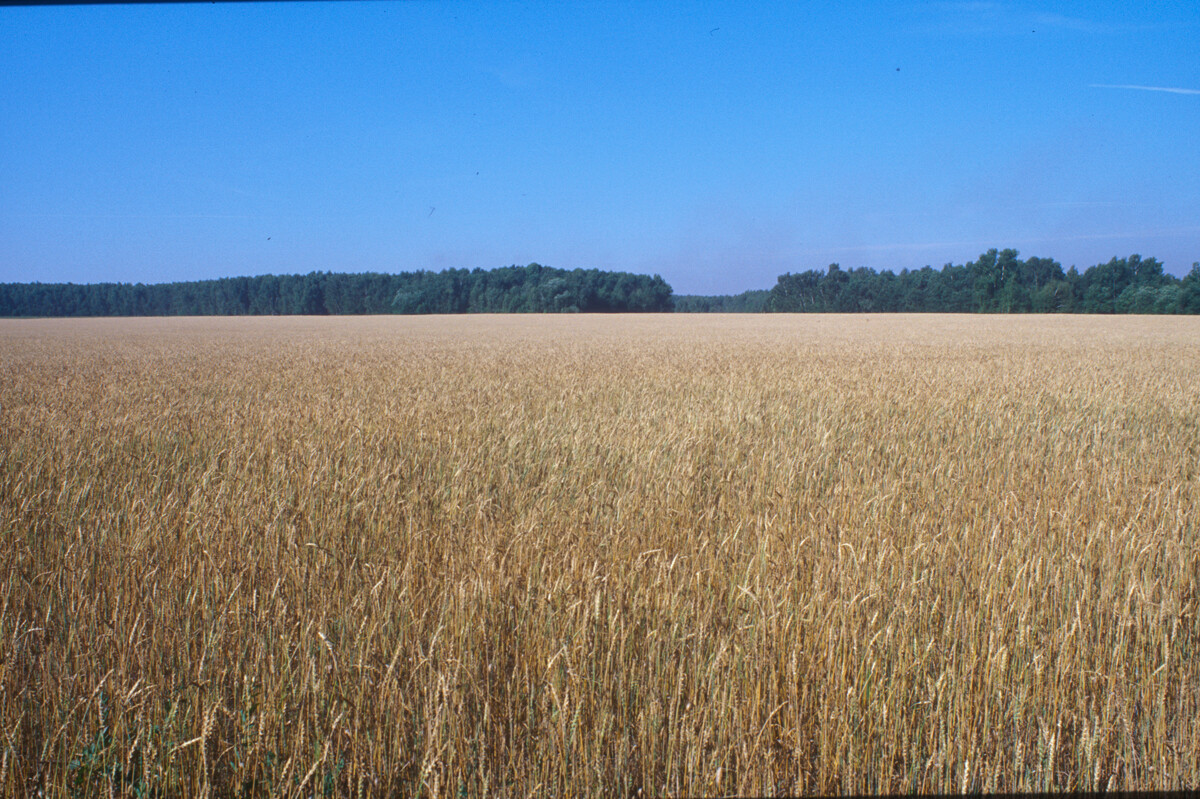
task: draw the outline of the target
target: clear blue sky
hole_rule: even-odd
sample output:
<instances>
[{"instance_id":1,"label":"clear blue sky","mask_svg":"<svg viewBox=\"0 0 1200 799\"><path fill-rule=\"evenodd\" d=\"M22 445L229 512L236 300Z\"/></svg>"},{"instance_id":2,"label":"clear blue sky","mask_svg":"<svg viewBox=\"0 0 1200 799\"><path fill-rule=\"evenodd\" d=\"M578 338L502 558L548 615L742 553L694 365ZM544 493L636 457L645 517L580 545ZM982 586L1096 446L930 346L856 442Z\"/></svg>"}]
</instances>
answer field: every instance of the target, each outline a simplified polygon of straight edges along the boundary
<instances>
[{"instance_id":1,"label":"clear blue sky","mask_svg":"<svg viewBox=\"0 0 1200 799\"><path fill-rule=\"evenodd\" d=\"M0 281L155 282L254 274L493 267L527 263L659 273L680 293L721 293L770 287L780 273L839 264L895 270L971 260L989 247L1010 247L1082 267L1133 253L1157 257L1179 276L1200 256L1200 2L544 3L341 2L1 8L0 13Z\"/></svg>"}]
</instances>

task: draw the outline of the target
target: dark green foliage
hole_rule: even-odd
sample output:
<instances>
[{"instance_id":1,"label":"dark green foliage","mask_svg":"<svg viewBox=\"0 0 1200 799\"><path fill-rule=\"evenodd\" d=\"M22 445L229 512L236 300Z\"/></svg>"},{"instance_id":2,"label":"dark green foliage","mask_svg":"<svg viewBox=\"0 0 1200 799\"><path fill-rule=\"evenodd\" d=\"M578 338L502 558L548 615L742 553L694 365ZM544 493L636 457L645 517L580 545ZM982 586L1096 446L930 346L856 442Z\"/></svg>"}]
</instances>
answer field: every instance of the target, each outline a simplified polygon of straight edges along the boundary
<instances>
[{"instance_id":1,"label":"dark green foliage","mask_svg":"<svg viewBox=\"0 0 1200 799\"><path fill-rule=\"evenodd\" d=\"M0 316L74 316L356 314L504 313L509 312L660 312L672 310L672 289L661 277L583 269L563 270L533 264L523 267L386 274L345 274L316 272L305 275L244 277L192 282L156 284L0 284Z\"/></svg>"},{"instance_id":2,"label":"dark green foliage","mask_svg":"<svg viewBox=\"0 0 1200 799\"><path fill-rule=\"evenodd\" d=\"M833 263L825 273L817 271L781 275L766 301L766 310L781 312L934 312L1045 313L1052 312L1165 314L1200 313L1200 264L1183 281L1163 272L1163 265L1154 258L1143 259L1137 254L1088 268L1081 274L1073 267L1065 273L1059 263L1049 258L1019 259L1017 250L990 250L964 266L948 264L938 271L931 267L897 273L861 268L847 271Z\"/></svg>"},{"instance_id":3,"label":"dark green foliage","mask_svg":"<svg viewBox=\"0 0 1200 799\"><path fill-rule=\"evenodd\" d=\"M1196 262L1187 276L1181 281L1179 289L1179 313L1200 314L1200 262Z\"/></svg>"},{"instance_id":4,"label":"dark green foliage","mask_svg":"<svg viewBox=\"0 0 1200 799\"><path fill-rule=\"evenodd\" d=\"M609 312L912 312L1200 314L1200 262L1181 280L1165 273L1159 260L1133 255L1090 267L1081 273L1046 257L1021 260L1016 249L991 250L970 263L894 273L863 267L846 271L834 263L827 270L782 274L773 288L723 296L675 295L662 277L584 269L564 270L534 264L493 269L423 271L395 274L343 274L316 272L306 275L245 277L167 284L0 284L0 316L139 316L146 315L532 313Z\"/></svg>"},{"instance_id":5,"label":"dark green foliage","mask_svg":"<svg viewBox=\"0 0 1200 799\"><path fill-rule=\"evenodd\" d=\"M708 312L721 313L744 312L758 312L766 310L766 305L771 291L765 290L750 290L737 295L717 295L713 296L697 295L675 295L674 300L674 310L678 312L699 313Z\"/></svg>"},{"instance_id":6,"label":"dark green foliage","mask_svg":"<svg viewBox=\"0 0 1200 799\"><path fill-rule=\"evenodd\" d=\"M492 270L449 270L441 273L421 272L404 275L406 279L393 296L394 310L401 313L644 312L661 312L672 310L672 289L661 277L578 269L568 271L535 264L524 267L511 266Z\"/></svg>"}]
</instances>

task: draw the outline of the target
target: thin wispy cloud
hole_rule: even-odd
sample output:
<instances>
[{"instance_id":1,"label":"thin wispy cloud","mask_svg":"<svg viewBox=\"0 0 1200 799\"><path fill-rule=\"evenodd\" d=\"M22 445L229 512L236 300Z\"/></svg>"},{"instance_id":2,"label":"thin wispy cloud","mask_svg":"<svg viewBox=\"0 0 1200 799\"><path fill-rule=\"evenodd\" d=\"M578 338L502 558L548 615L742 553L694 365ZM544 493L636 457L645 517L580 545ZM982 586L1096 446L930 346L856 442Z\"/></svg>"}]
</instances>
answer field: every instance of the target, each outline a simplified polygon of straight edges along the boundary
<instances>
[{"instance_id":1,"label":"thin wispy cloud","mask_svg":"<svg viewBox=\"0 0 1200 799\"><path fill-rule=\"evenodd\" d=\"M1125 23L1102 22L1087 18L1053 13L1037 13L1027 19L1032 24L1031 33L1039 29L1068 31L1087 34L1109 34L1140 30L1145 30L1148 26Z\"/></svg>"},{"instance_id":2,"label":"thin wispy cloud","mask_svg":"<svg viewBox=\"0 0 1200 799\"><path fill-rule=\"evenodd\" d=\"M13 213L0 215L0 218L22 218L33 219L37 218L56 219L244 219L255 219L255 216L239 214L168 213Z\"/></svg>"},{"instance_id":3,"label":"thin wispy cloud","mask_svg":"<svg viewBox=\"0 0 1200 799\"><path fill-rule=\"evenodd\" d=\"M1039 30L1104 35L1142 29L1146 26L1108 22L1056 13L1034 12L1013 3L978 0L965 0L960 2L950 1L925 4L913 9L913 13L924 19L928 30L934 33L968 35L1023 35L1036 34Z\"/></svg>"},{"instance_id":4,"label":"thin wispy cloud","mask_svg":"<svg viewBox=\"0 0 1200 799\"><path fill-rule=\"evenodd\" d=\"M1043 208L1098 208L1121 207L1128 207L1130 203L1121 203L1109 201L1059 201L1057 202L1045 202L1036 204L1036 207ZM1021 207L1030 207L1026 204Z\"/></svg>"},{"instance_id":5,"label":"thin wispy cloud","mask_svg":"<svg viewBox=\"0 0 1200 799\"><path fill-rule=\"evenodd\" d=\"M1200 95L1200 89L1196 89L1173 87L1165 87L1134 85L1089 84L1091 88L1135 90L1162 92L1187 95Z\"/></svg>"}]
</instances>

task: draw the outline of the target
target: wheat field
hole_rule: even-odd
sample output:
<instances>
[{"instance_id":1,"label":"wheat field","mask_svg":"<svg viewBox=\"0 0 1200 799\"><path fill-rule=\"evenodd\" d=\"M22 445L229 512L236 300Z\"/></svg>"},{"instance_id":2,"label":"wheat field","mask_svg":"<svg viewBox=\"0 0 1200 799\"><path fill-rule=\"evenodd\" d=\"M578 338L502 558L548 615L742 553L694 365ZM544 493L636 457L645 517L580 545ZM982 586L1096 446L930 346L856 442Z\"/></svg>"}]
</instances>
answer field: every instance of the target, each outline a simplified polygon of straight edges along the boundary
<instances>
[{"instance_id":1,"label":"wheat field","mask_svg":"<svg viewBox=\"0 0 1200 799\"><path fill-rule=\"evenodd\" d=\"M1200 318L1087 317L680 315L34 320L0 320L0 794L7 796L429 796L823 794L1200 788Z\"/></svg>"}]
</instances>

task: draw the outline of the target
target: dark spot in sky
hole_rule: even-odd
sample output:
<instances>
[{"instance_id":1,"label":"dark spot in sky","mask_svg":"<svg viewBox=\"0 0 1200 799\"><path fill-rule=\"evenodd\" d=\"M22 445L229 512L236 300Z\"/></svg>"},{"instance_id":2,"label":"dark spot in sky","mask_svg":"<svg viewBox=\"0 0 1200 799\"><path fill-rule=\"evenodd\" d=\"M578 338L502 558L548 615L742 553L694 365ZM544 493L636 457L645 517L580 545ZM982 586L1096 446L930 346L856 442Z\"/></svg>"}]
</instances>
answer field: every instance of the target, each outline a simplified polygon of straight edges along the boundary
<instances>
[{"instance_id":1,"label":"dark spot in sky","mask_svg":"<svg viewBox=\"0 0 1200 799\"><path fill-rule=\"evenodd\" d=\"M900 68L898 66L895 71L900 72Z\"/></svg>"},{"instance_id":2,"label":"dark spot in sky","mask_svg":"<svg viewBox=\"0 0 1200 799\"><path fill-rule=\"evenodd\" d=\"M436 209L436 208L431 206L429 212L429 216L433 216L432 215Z\"/></svg>"},{"instance_id":3,"label":"dark spot in sky","mask_svg":"<svg viewBox=\"0 0 1200 799\"><path fill-rule=\"evenodd\" d=\"M721 29L718 27L710 30L710 36L714 34L718 31Z\"/></svg>"}]
</instances>

